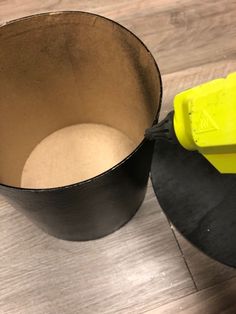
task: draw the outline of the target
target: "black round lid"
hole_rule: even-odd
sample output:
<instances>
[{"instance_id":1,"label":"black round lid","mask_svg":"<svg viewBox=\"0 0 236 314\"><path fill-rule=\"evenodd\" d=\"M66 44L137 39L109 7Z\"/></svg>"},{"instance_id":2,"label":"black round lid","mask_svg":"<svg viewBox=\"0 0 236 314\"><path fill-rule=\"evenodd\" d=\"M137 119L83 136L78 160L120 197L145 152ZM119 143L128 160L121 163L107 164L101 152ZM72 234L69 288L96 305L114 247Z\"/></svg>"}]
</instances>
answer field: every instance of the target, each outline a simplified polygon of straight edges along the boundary
<instances>
[{"instance_id":1,"label":"black round lid","mask_svg":"<svg viewBox=\"0 0 236 314\"><path fill-rule=\"evenodd\" d=\"M151 178L156 195L161 206L167 217L180 232L184 236L199 249L214 259L230 266L236 267L236 175L220 174L200 153L187 151L179 145L162 140L157 140L155 144L151 172Z\"/></svg>"}]
</instances>

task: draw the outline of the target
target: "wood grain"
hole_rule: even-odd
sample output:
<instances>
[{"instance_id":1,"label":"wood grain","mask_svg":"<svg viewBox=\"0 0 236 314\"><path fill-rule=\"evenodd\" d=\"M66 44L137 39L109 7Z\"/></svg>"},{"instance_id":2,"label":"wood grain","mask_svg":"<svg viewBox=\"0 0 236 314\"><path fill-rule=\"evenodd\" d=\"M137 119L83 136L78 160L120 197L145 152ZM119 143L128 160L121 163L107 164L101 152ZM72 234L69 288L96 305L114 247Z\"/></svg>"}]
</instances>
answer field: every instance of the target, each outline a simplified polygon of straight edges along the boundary
<instances>
[{"instance_id":1,"label":"wood grain","mask_svg":"<svg viewBox=\"0 0 236 314\"><path fill-rule=\"evenodd\" d=\"M13 1L0 1L0 22L2 22L23 16L47 11L66 10L80 10L100 14L117 21L130 29L140 37L147 45L157 60L163 74L170 73L191 67L235 57L235 47L236 25L234 21L236 12L236 4L235 0L219 0L215 1L211 0L206 1L202 0L195 1L191 0L185 0L180 2L176 0L160 1L151 0L145 1L137 0L133 1L123 0L119 1L99 0L84 0L80 1L64 0L23 1L19 0Z\"/></svg>"},{"instance_id":2,"label":"wood grain","mask_svg":"<svg viewBox=\"0 0 236 314\"><path fill-rule=\"evenodd\" d=\"M236 304L235 300L236 288L236 278L232 278L234 279L229 280L210 288L201 291L180 299L176 301L169 304L164 305L157 309L152 311L146 312L146 314L180 314L197 314L201 313L214 314L236 314Z\"/></svg>"},{"instance_id":3,"label":"wood grain","mask_svg":"<svg viewBox=\"0 0 236 314\"><path fill-rule=\"evenodd\" d=\"M175 229L175 233L181 249L192 275L195 283L198 289L201 290L219 283L236 276L236 271L235 269L222 264L212 259L207 256L192 245Z\"/></svg>"}]
</instances>

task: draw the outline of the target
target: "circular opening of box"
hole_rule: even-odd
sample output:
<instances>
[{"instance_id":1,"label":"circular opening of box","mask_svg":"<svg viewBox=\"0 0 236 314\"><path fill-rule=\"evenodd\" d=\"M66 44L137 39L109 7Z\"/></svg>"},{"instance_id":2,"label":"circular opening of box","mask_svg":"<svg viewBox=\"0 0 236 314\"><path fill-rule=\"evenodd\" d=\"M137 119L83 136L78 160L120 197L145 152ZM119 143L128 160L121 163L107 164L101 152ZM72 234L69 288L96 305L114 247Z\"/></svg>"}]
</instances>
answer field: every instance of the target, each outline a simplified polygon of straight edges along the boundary
<instances>
[{"instance_id":1,"label":"circular opening of box","mask_svg":"<svg viewBox=\"0 0 236 314\"><path fill-rule=\"evenodd\" d=\"M0 112L0 182L3 184L27 188L50 188L68 185L92 178L112 168L132 153L143 140L144 130L152 125L156 115L160 99L160 78L153 58L142 43L131 33L117 24L104 18L87 13L72 12L66 13L39 15L16 21L0 28L1 47L0 52Z\"/></svg>"}]
</instances>

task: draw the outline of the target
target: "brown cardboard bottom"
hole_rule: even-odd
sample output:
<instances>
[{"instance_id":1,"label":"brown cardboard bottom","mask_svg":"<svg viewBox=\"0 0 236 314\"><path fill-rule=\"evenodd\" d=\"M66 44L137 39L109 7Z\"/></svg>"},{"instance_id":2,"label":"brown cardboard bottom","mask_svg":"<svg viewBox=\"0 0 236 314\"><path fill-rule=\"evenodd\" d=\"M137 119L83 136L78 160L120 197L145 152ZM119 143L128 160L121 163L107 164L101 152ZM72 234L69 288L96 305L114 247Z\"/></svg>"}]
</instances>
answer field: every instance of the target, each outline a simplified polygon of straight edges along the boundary
<instances>
[{"instance_id":1,"label":"brown cardboard bottom","mask_svg":"<svg viewBox=\"0 0 236 314\"><path fill-rule=\"evenodd\" d=\"M120 131L111 127L104 125L103 124L79 124L70 126L56 131L45 138L36 146L27 159L23 169L21 180L21 187L28 188L48 188L64 186L86 180L98 175L111 168L128 156L137 146L129 137Z\"/></svg>"}]
</instances>

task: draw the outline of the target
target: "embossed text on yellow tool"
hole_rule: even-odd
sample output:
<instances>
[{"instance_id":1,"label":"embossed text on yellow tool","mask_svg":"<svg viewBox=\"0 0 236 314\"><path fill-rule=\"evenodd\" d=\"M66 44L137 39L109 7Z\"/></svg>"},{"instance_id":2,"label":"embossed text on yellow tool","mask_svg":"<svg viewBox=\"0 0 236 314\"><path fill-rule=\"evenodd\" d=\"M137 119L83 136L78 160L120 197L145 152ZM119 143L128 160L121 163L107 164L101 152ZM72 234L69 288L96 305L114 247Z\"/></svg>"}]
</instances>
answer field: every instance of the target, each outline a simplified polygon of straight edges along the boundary
<instances>
[{"instance_id":1,"label":"embossed text on yellow tool","mask_svg":"<svg viewBox=\"0 0 236 314\"><path fill-rule=\"evenodd\" d=\"M185 148L189 150L197 150L216 168L222 173L236 173L236 72L229 75L227 78L217 79L185 91L177 95L174 100L174 129L179 142Z\"/></svg>"}]
</instances>

